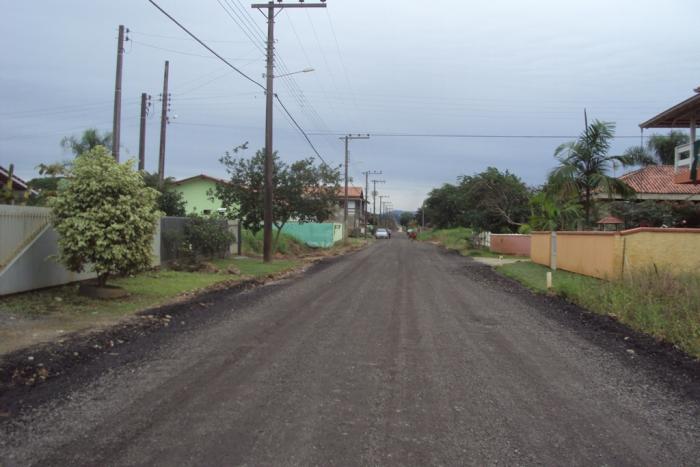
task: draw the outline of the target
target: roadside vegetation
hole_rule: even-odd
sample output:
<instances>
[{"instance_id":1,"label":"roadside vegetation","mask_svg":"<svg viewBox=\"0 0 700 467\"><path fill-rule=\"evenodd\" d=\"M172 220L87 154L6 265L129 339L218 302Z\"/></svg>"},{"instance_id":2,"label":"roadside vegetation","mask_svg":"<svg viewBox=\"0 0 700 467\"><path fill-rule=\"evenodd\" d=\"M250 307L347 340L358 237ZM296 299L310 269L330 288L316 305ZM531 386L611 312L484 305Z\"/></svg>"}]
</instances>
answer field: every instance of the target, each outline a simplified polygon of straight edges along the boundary
<instances>
[{"instance_id":1,"label":"roadside vegetation","mask_svg":"<svg viewBox=\"0 0 700 467\"><path fill-rule=\"evenodd\" d=\"M559 270L553 272L553 292L576 304L596 313L611 316L631 328L675 345L696 358L700 358L700 274L690 273L675 275L668 271L651 269L633 274L623 280L610 282ZM541 293L546 293L546 274L550 269L540 265L528 262L518 262L497 267L499 272L520 282L532 290Z\"/></svg>"},{"instance_id":2,"label":"roadside vegetation","mask_svg":"<svg viewBox=\"0 0 700 467\"><path fill-rule=\"evenodd\" d=\"M201 271L189 272L166 269L147 271L127 277L114 278L110 283L125 290L127 294L124 298L106 300L87 297L79 293L77 284L69 285L0 298L0 323L8 324L0 327L0 354L37 343L52 340L71 332L97 329L111 325L140 311L191 298L204 290L215 287L229 287L248 279L262 278L294 269L302 264L302 260L293 258L279 260L265 264L254 258L228 258L211 260Z\"/></svg>"},{"instance_id":3,"label":"roadside vegetation","mask_svg":"<svg viewBox=\"0 0 700 467\"><path fill-rule=\"evenodd\" d=\"M504 258L520 258L520 257L491 252L488 248L481 248L475 244L475 232L471 229L460 227L457 228L428 230L418 233L418 240L434 242L438 243L448 249L457 251L463 256L479 257Z\"/></svg>"}]
</instances>

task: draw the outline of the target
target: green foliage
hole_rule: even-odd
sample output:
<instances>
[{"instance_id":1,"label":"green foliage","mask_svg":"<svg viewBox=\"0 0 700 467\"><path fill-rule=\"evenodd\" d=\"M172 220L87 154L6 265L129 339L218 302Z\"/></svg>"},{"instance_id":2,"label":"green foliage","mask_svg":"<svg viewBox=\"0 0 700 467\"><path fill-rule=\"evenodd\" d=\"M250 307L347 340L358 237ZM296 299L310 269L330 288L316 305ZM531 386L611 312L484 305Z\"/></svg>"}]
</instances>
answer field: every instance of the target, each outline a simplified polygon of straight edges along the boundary
<instances>
[{"instance_id":1,"label":"green foliage","mask_svg":"<svg viewBox=\"0 0 700 467\"><path fill-rule=\"evenodd\" d=\"M560 270L553 271L553 291L577 304L597 313L610 315L632 328L672 343L678 346L695 357L700 357L700 274L694 273L673 274L669 271L653 269L636 271L621 281L609 282ZM533 290L540 292L546 292L546 273L550 269L534 263L521 262L502 266L497 269L505 275L514 278Z\"/></svg>"},{"instance_id":2,"label":"green foliage","mask_svg":"<svg viewBox=\"0 0 700 467\"><path fill-rule=\"evenodd\" d=\"M657 134L650 135L645 146L638 146L629 148L624 155L633 156L640 165L675 165L675 148L680 145L689 143L689 137L686 133L676 130L671 130L667 135Z\"/></svg>"},{"instance_id":3,"label":"green foliage","mask_svg":"<svg viewBox=\"0 0 700 467\"><path fill-rule=\"evenodd\" d=\"M157 199L158 209L167 216L182 217L186 216L186 203L181 192L175 189L175 180L171 177L166 178L161 182L158 173L153 173L143 172L142 175L146 186L150 187L158 191L159 194Z\"/></svg>"},{"instance_id":4,"label":"green foliage","mask_svg":"<svg viewBox=\"0 0 700 467\"><path fill-rule=\"evenodd\" d=\"M473 230L462 227L447 229L441 229L424 231L418 234L418 239L425 241L436 241L438 242L447 248L460 251L470 249L472 246L472 238L474 234Z\"/></svg>"},{"instance_id":5,"label":"green foliage","mask_svg":"<svg viewBox=\"0 0 700 467\"><path fill-rule=\"evenodd\" d=\"M531 226L528 224L522 224L518 229L518 234L526 235L530 234L533 230Z\"/></svg>"},{"instance_id":6,"label":"green foliage","mask_svg":"<svg viewBox=\"0 0 700 467\"><path fill-rule=\"evenodd\" d=\"M478 230L497 232L511 232L524 223L527 219L529 213L528 204L529 193L527 187L518 177L507 170L501 173L497 168L489 167L485 172L472 176L463 176L460 180L460 188L465 193L467 210L465 216L468 221L468 225Z\"/></svg>"},{"instance_id":7,"label":"green foliage","mask_svg":"<svg viewBox=\"0 0 700 467\"><path fill-rule=\"evenodd\" d=\"M533 230L538 231L575 230L583 215L583 210L576 198L567 198L560 194L552 193L550 187L546 186L531 196L530 203L531 215L529 221L530 226Z\"/></svg>"},{"instance_id":8,"label":"green foliage","mask_svg":"<svg viewBox=\"0 0 700 467\"><path fill-rule=\"evenodd\" d=\"M615 124L594 120L584 131L577 140L560 145L555 151L555 155L560 165L550 173L548 182L553 192L561 198L566 200L576 197L584 209L584 218L588 227L592 226L592 216L595 201L593 195L598 190L611 195L616 194L629 197L634 194L633 190L621 180L607 175L616 163L625 166L636 164L635 160L631 155L615 156L608 155L611 142L614 137Z\"/></svg>"},{"instance_id":9,"label":"green foliage","mask_svg":"<svg viewBox=\"0 0 700 467\"><path fill-rule=\"evenodd\" d=\"M497 232L510 232L526 221L529 213L528 204L528 190L525 184L516 176L508 171L502 172L490 166L486 171L472 176L460 176L458 185L446 184L431 191L425 203L426 221L435 227L442 229L462 226Z\"/></svg>"},{"instance_id":10,"label":"green foliage","mask_svg":"<svg viewBox=\"0 0 700 467\"><path fill-rule=\"evenodd\" d=\"M274 251L283 255L296 255L302 253L308 252L310 248L292 236L283 233L278 236ZM261 231L254 233L248 230L243 230L242 235L242 249L245 254L262 255L263 251L263 235Z\"/></svg>"},{"instance_id":11,"label":"green foliage","mask_svg":"<svg viewBox=\"0 0 700 467\"><path fill-rule=\"evenodd\" d=\"M323 222L332 216L340 181L340 173L338 168L331 168L324 164L315 167L313 157L297 161L290 165L280 161L276 153L273 156L273 189L274 193L273 214L273 221L278 230L278 235L275 241L279 241L279 232L292 217L300 222ZM230 183L218 185L216 189L216 195L233 216L240 217L245 228L254 232L262 229L264 192L264 167L265 155L263 150L257 151L255 155L248 159L235 157L239 151L246 149L247 145L241 145L220 159L230 176Z\"/></svg>"},{"instance_id":12,"label":"green foliage","mask_svg":"<svg viewBox=\"0 0 700 467\"><path fill-rule=\"evenodd\" d=\"M64 182L59 186L57 196L51 200L50 205L53 209L53 224L59 234L59 260L71 271L79 272L90 266L98 275L100 285L104 285L108 276L129 274L148 267L151 262L151 243L160 214L156 208L157 191L146 187L140 174L132 169L130 161L124 164L118 164L106 148L99 146L76 158L72 169Z\"/></svg>"},{"instance_id":13,"label":"green foliage","mask_svg":"<svg viewBox=\"0 0 700 467\"><path fill-rule=\"evenodd\" d=\"M214 257L224 257L228 254L231 243L235 240L235 235L228 230L227 220L217 217L201 216L194 213L187 216L188 218L184 228L184 241L193 255L197 257L213 258Z\"/></svg>"},{"instance_id":14,"label":"green foliage","mask_svg":"<svg viewBox=\"0 0 700 467\"><path fill-rule=\"evenodd\" d=\"M644 227L650 227L673 226L679 221L679 217L674 211L672 203L648 200L643 202L625 201L618 201L610 203L610 213L624 221L625 228Z\"/></svg>"},{"instance_id":15,"label":"green foliage","mask_svg":"<svg viewBox=\"0 0 700 467\"><path fill-rule=\"evenodd\" d=\"M63 138L60 144L65 150L69 150L76 156L92 150L99 146L101 146L111 151L113 138L111 132L106 132L101 134L99 130L94 128L88 128L80 137L72 136Z\"/></svg>"},{"instance_id":16,"label":"green foliage","mask_svg":"<svg viewBox=\"0 0 700 467\"><path fill-rule=\"evenodd\" d=\"M414 213L405 211L400 214L399 222L401 226L407 227L413 222L414 222L415 218Z\"/></svg>"}]
</instances>

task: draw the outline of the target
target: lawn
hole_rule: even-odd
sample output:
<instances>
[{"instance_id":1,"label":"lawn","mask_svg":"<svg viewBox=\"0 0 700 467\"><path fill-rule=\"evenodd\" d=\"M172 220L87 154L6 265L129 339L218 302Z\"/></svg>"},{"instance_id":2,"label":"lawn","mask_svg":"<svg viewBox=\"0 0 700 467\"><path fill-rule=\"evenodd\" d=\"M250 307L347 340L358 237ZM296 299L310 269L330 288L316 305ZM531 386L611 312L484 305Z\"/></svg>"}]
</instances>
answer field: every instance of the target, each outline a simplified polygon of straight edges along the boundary
<instances>
[{"instance_id":1,"label":"lawn","mask_svg":"<svg viewBox=\"0 0 700 467\"><path fill-rule=\"evenodd\" d=\"M634 329L674 344L696 358L700 358L700 273L674 275L667 271L654 270L636 272L622 281L608 282L581 275L559 270L553 272L553 291L568 300L596 313L610 315ZM520 262L497 267L498 272L517 280L536 292L546 292L546 274L550 269L537 264L526 262Z\"/></svg>"},{"instance_id":2,"label":"lawn","mask_svg":"<svg viewBox=\"0 0 700 467\"><path fill-rule=\"evenodd\" d=\"M301 264L300 260L291 259L277 260L270 264L264 264L258 259L221 259L212 262L222 273L186 272L169 270L149 271L131 277L113 279L110 283L124 288L130 293L125 299L99 300L83 297L77 293L77 285L70 285L0 298L0 354L22 346L51 339L68 332L90 328L97 328L112 324L125 316L131 315L139 311L178 300L184 295L222 283L236 283L247 278L261 277L291 269ZM237 267L242 275L232 275L225 272L228 267Z\"/></svg>"}]
</instances>

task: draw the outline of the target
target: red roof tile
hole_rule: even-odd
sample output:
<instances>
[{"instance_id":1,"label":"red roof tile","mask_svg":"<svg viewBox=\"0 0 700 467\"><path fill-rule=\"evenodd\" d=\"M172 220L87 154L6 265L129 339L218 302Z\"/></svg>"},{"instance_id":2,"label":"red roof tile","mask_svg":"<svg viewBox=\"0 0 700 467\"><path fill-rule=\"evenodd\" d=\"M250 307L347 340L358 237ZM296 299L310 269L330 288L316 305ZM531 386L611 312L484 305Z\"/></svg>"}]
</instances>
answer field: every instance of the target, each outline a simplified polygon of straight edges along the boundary
<instances>
[{"instance_id":1,"label":"red roof tile","mask_svg":"<svg viewBox=\"0 0 700 467\"><path fill-rule=\"evenodd\" d=\"M349 186L348 189L348 196L349 198L360 199L363 197L363 192L362 188ZM343 198L345 195L345 191L344 187L340 187L338 191L338 197L339 197Z\"/></svg>"},{"instance_id":2,"label":"red roof tile","mask_svg":"<svg viewBox=\"0 0 700 467\"><path fill-rule=\"evenodd\" d=\"M639 194L700 194L700 184L696 185L690 184L680 184L674 183L674 177L675 171L674 166L665 165L663 166L649 166L627 173L619 178L630 186Z\"/></svg>"}]
</instances>

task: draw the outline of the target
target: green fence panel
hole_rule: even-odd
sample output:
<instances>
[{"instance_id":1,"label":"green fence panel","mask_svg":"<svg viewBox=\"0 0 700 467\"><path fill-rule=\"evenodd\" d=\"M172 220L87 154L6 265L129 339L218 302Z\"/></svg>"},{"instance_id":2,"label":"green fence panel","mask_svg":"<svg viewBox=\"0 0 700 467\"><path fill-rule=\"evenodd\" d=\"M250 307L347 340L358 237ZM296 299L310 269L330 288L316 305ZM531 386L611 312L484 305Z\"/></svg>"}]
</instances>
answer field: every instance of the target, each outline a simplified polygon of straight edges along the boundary
<instances>
[{"instance_id":1,"label":"green fence panel","mask_svg":"<svg viewBox=\"0 0 700 467\"><path fill-rule=\"evenodd\" d=\"M342 227L340 224L326 223L298 223L290 222L283 227L282 232L293 237L302 242L312 247L321 247L326 248L331 246L337 241L342 238ZM340 232L339 239L336 233L339 229Z\"/></svg>"}]
</instances>

